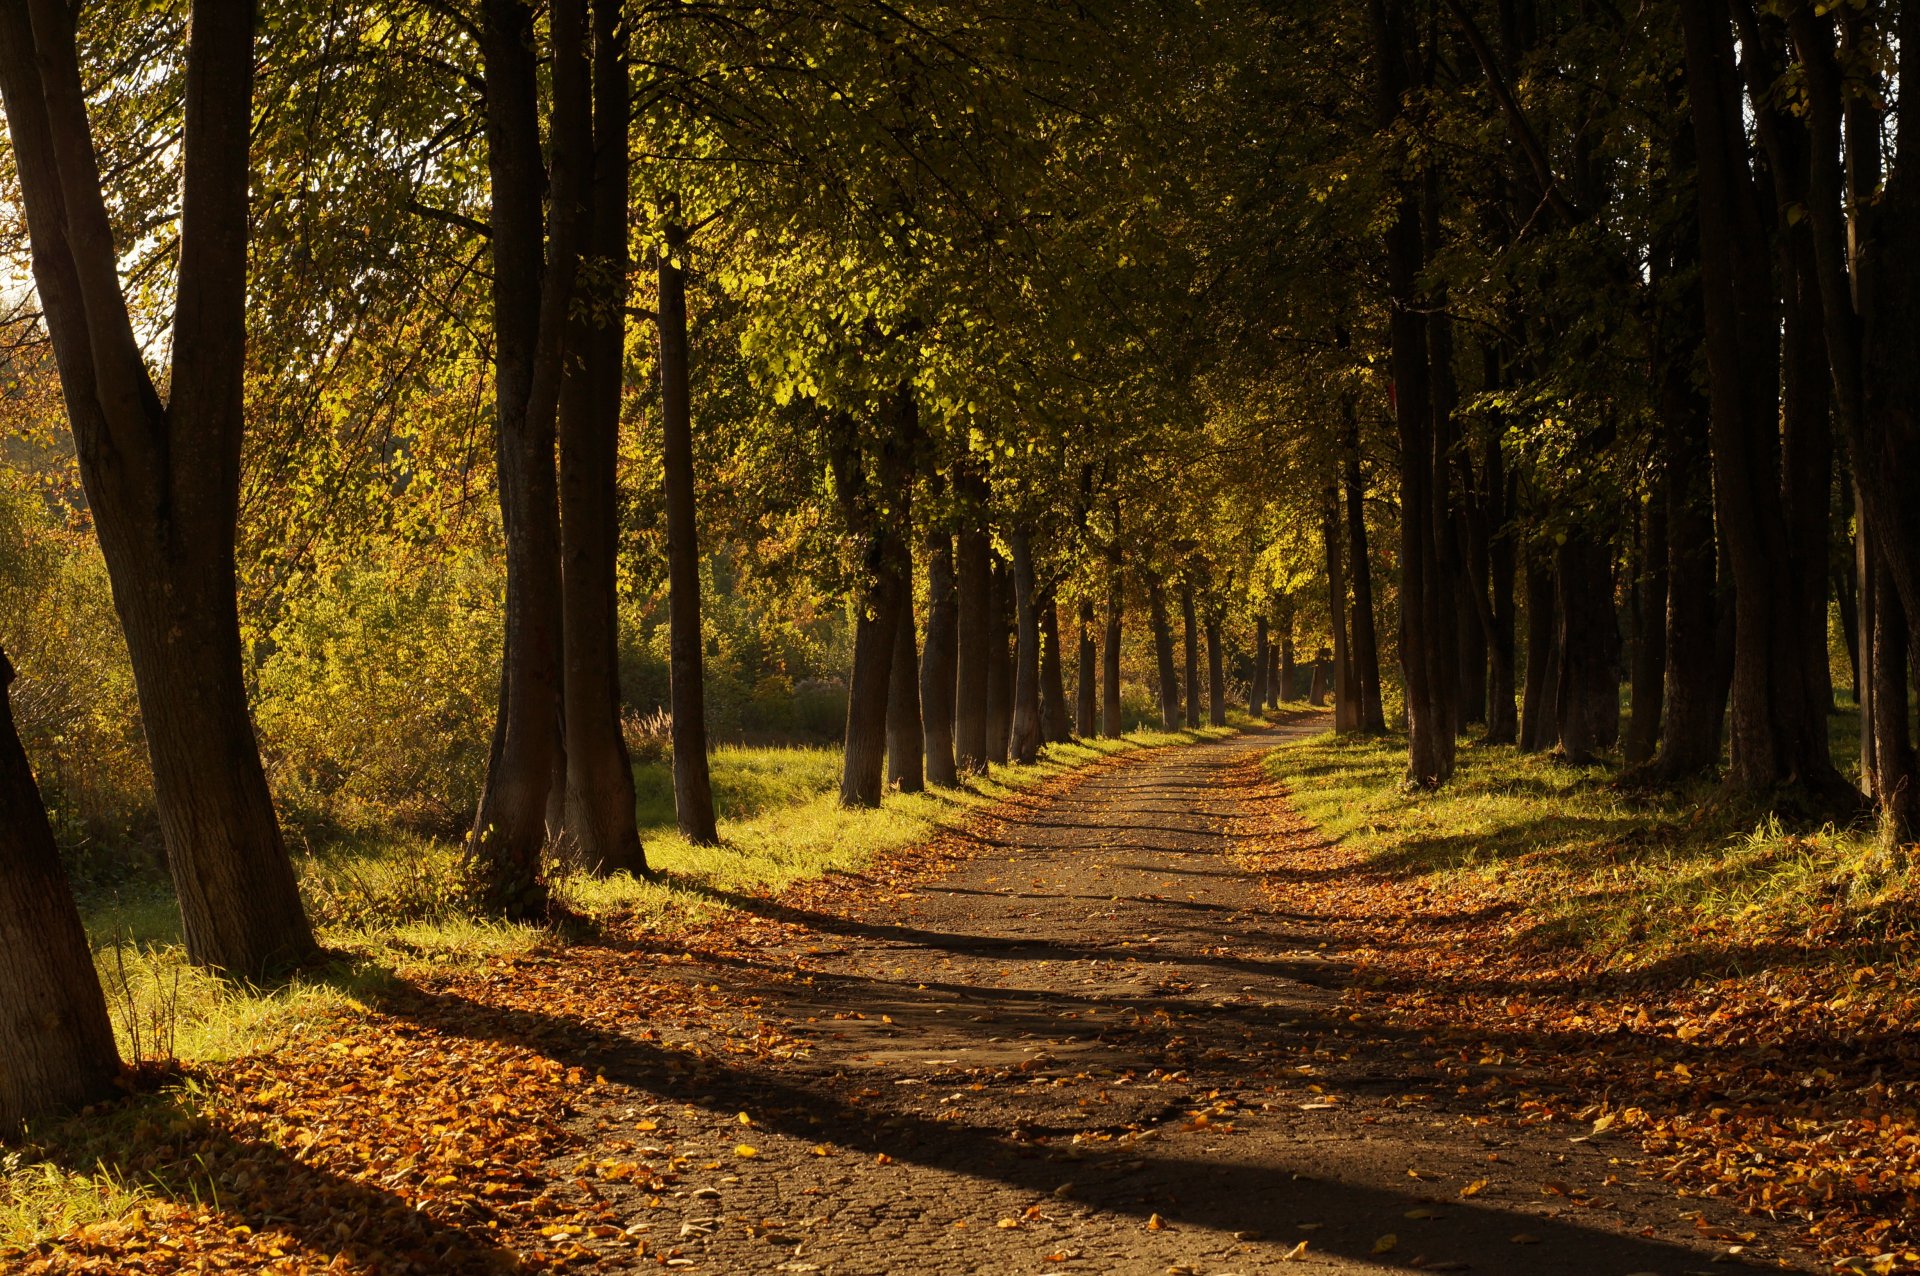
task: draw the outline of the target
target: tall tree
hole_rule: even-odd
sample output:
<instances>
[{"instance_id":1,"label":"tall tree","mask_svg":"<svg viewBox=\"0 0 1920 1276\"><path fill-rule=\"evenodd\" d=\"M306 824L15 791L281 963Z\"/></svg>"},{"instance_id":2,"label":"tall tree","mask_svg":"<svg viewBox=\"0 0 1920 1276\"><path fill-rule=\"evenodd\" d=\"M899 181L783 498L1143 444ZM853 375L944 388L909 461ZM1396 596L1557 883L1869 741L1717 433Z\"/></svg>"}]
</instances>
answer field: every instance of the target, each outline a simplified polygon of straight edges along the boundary
<instances>
[{"instance_id":1,"label":"tall tree","mask_svg":"<svg viewBox=\"0 0 1920 1276\"><path fill-rule=\"evenodd\" d=\"M196 0L190 11L180 185L179 253L164 403L137 340L122 285L76 46L76 6L40 0L0 10L0 84L32 246L34 278L57 363L88 502L106 559L135 677L153 770L155 799L192 961L241 976L257 976L303 961L316 951L274 811L248 711L235 587L235 542L244 410L249 169L254 13L250 0Z\"/></svg>"}]
</instances>

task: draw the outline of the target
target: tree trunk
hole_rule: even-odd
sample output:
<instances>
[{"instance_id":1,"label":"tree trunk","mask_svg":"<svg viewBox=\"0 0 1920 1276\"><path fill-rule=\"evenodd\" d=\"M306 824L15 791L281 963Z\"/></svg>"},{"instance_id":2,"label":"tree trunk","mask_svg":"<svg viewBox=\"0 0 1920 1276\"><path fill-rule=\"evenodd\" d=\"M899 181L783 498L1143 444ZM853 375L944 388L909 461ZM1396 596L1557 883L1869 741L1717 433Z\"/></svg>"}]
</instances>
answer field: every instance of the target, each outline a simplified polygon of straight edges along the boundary
<instances>
[{"instance_id":1,"label":"tree trunk","mask_svg":"<svg viewBox=\"0 0 1920 1276\"><path fill-rule=\"evenodd\" d=\"M644 874L648 869L637 830L633 775L620 724L616 582L618 518L617 451L624 373L628 262L627 230L629 85L619 0L593 0L593 166L589 211L588 252L600 266L592 283L592 305L575 308L567 339L571 354L563 374L558 413L562 573L563 730L560 832L579 862L591 872Z\"/></svg>"},{"instance_id":2,"label":"tree trunk","mask_svg":"<svg viewBox=\"0 0 1920 1276\"><path fill-rule=\"evenodd\" d=\"M1370 734L1382 734L1386 730L1381 693L1381 681L1376 621L1364 504L1365 489L1360 468L1356 419L1350 414L1348 440L1344 457L1347 537L1352 571L1353 606L1352 653L1356 676L1359 729Z\"/></svg>"},{"instance_id":3,"label":"tree trunk","mask_svg":"<svg viewBox=\"0 0 1920 1276\"><path fill-rule=\"evenodd\" d=\"M1013 712L1014 674L1012 652L1012 627L1008 618L1014 603L1007 565L997 552L990 552L988 623L990 628L987 675L988 734L986 755L989 762L1004 766L1008 761Z\"/></svg>"},{"instance_id":4,"label":"tree trunk","mask_svg":"<svg viewBox=\"0 0 1920 1276\"><path fill-rule=\"evenodd\" d=\"M1267 680L1270 691L1270 699L1274 708L1280 708L1283 701L1300 699L1294 640L1290 631L1291 619L1289 615L1289 630L1269 647L1269 667Z\"/></svg>"},{"instance_id":5,"label":"tree trunk","mask_svg":"<svg viewBox=\"0 0 1920 1276\"><path fill-rule=\"evenodd\" d=\"M1079 633L1076 697L1076 729L1081 738L1092 738L1099 733L1097 717L1098 695L1098 651L1094 635L1096 621L1094 604L1090 596L1082 596L1078 610Z\"/></svg>"},{"instance_id":6,"label":"tree trunk","mask_svg":"<svg viewBox=\"0 0 1920 1276\"><path fill-rule=\"evenodd\" d=\"M1227 699L1223 642L1220 619L1211 614L1205 624L1207 651L1209 700L1209 723L1214 726L1227 726Z\"/></svg>"},{"instance_id":7,"label":"tree trunk","mask_svg":"<svg viewBox=\"0 0 1920 1276\"><path fill-rule=\"evenodd\" d=\"M1616 735L1619 685L1610 557L1607 547L1585 528L1575 528L1557 551L1561 662L1559 738L1561 756L1570 763L1587 764L1595 761Z\"/></svg>"},{"instance_id":8,"label":"tree trunk","mask_svg":"<svg viewBox=\"0 0 1920 1276\"><path fill-rule=\"evenodd\" d=\"M1181 589L1181 600L1184 630L1185 682L1185 726L1198 727L1201 723L1199 673L1199 645L1197 616L1191 584L1182 584Z\"/></svg>"},{"instance_id":9,"label":"tree trunk","mask_svg":"<svg viewBox=\"0 0 1920 1276\"><path fill-rule=\"evenodd\" d=\"M677 227L669 227L666 250L657 260L659 353L662 387L663 462L669 578L669 632L671 719L676 815L680 833L696 844L711 845L719 841L711 785L704 704L703 634L699 549L692 450L689 348L684 269L685 239Z\"/></svg>"},{"instance_id":10,"label":"tree trunk","mask_svg":"<svg viewBox=\"0 0 1920 1276\"><path fill-rule=\"evenodd\" d=\"M1162 583L1157 576L1149 576L1148 581L1150 615L1159 687L1159 697L1163 728L1167 730L1177 730L1181 724L1180 690L1174 655L1172 636Z\"/></svg>"},{"instance_id":11,"label":"tree trunk","mask_svg":"<svg viewBox=\"0 0 1920 1276\"><path fill-rule=\"evenodd\" d=\"M1268 621L1265 616L1256 617L1254 663L1250 688L1250 712L1256 717L1260 716L1266 709L1268 690L1269 644Z\"/></svg>"},{"instance_id":12,"label":"tree trunk","mask_svg":"<svg viewBox=\"0 0 1920 1276\"><path fill-rule=\"evenodd\" d=\"M1909 683L1910 635L1901 601L1881 557L1875 552L1871 566L1873 627L1870 664L1873 686L1870 698L1873 771L1865 777L1879 808L1885 832L1896 845L1910 843L1920 828L1920 775L1916 775L1916 762L1909 722Z\"/></svg>"},{"instance_id":13,"label":"tree trunk","mask_svg":"<svg viewBox=\"0 0 1920 1276\"><path fill-rule=\"evenodd\" d=\"M1628 768L1644 766L1653 758L1659 738L1664 697L1666 624L1670 549L1668 544L1666 503L1658 493L1645 502L1641 522L1640 552L1635 563L1634 591L1635 641L1632 655L1630 700L1632 712L1623 744L1623 760Z\"/></svg>"},{"instance_id":14,"label":"tree trunk","mask_svg":"<svg viewBox=\"0 0 1920 1276\"><path fill-rule=\"evenodd\" d=\"M1716 518L1733 571L1735 611L1729 782L1747 793L1766 796L1783 787L1801 786L1823 802L1839 799L1845 788L1831 765L1823 703L1812 698L1813 666L1825 653L1808 650L1804 579L1783 490L1779 386L1780 312L1767 236L1754 188L1728 22L1724 11L1710 0L1684 0L1681 6L1687 78L1698 164L1702 293L1704 301Z\"/></svg>"},{"instance_id":15,"label":"tree trunk","mask_svg":"<svg viewBox=\"0 0 1920 1276\"><path fill-rule=\"evenodd\" d=\"M1337 488L1329 487L1323 511L1322 538L1327 573L1329 615L1332 634L1332 688L1335 705L1334 725L1337 731L1352 731L1358 727L1357 700L1349 650L1347 616L1347 589Z\"/></svg>"},{"instance_id":16,"label":"tree trunk","mask_svg":"<svg viewBox=\"0 0 1920 1276\"><path fill-rule=\"evenodd\" d=\"M1124 733L1123 709L1121 691L1121 658L1123 589L1119 572L1116 567L1110 575L1108 609L1102 654L1102 735L1107 738L1120 738Z\"/></svg>"},{"instance_id":17,"label":"tree trunk","mask_svg":"<svg viewBox=\"0 0 1920 1276\"><path fill-rule=\"evenodd\" d=\"M9 691L15 672L0 649L0 1138L12 1136L27 1121L112 1096L120 1065L111 1025L88 942L34 778L11 715Z\"/></svg>"},{"instance_id":18,"label":"tree trunk","mask_svg":"<svg viewBox=\"0 0 1920 1276\"><path fill-rule=\"evenodd\" d=\"M957 770L963 775L977 775L987 770L989 733L988 686L992 627L989 541L984 526L984 503L970 483L960 482L955 487L976 499L962 507L965 523L957 538L957 642L955 708L955 750Z\"/></svg>"},{"instance_id":19,"label":"tree trunk","mask_svg":"<svg viewBox=\"0 0 1920 1276\"><path fill-rule=\"evenodd\" d=\"M1041 654L1040 676L1041 680L1043 733L1049 743L1069 742L1073 736L1073 722L1066 699L1058 613L1058 601L1054 590L1050 585L1039 607Z\"/></svg>"},{"instance_id":20,"label":"tree trunk","mask_svg":"<svg viewBox=\"0 0 1920 1276\"><path fill-rule=\"evenodd\" d=\"M1559 632L1554 575L1544 562L1529 561L1526 576L1528 616L1528 646L1518 746L1522 752L1540 752L1554 747L1558 737L1558 700L1557 669L1559 662L1557 642Z\"/></svg>"},{"instance_id":21,"label":"tree trunk","mask_svg":"<svg viewBox=\"0 0 1920 1276\"><path fill-rule=\"evenodd\" d=\"M924 733L920 695L920 669L916 642L911 556L902 537L893 555L900 597L890 672L887 725L888 782L906 794L925 790Z\"/></svg>"},{"instance_id":22,"label":"tree trunk","mask_svg":"<svg viewBox=\"0 0 1920 1276\"><path fill-rule=\"evenodd\" d=\"M958 606L953 555L953 537L945 531L930 532L925 542L928 562L928 621L921 670L920 693L926 780L946 787L959 784L955 735L955 698L958 637Z\"/></svg>"},{"instance_id":23,"label":"tree trunk","mask_svg":"<svg viewBox=\"0 0 1920 1276\"><path fill-rule=\"evenodd\" d=\"M908 521L898 496L910 486L909 452L916 427L915 406L909 386L896 390L887 437L879 451L871 481L867 475L855 423L843 414L833 417L829 452L837 490L850 535L863 547L839 801L846 808L871 808L880 805L885 785L894 653L903 610L910 615Z\"/></svg>"},{"instance_id":24,"label":"tree trunk","mask_svg":"<svg viewBox=\"0 0 1920 1276\"><path fill-rule=\"evenodd\" d=\"M1426 311L1417 283L1424 264L1419 196L1406 179L1396 182L1385 246L1390 313L1390 360L1401 466L1401 647L1409 741L1408 783L1420 787L1436 787L1450 778L1455 764L1456 726L1451 690L1457 672L1448 657L1450 619L1444 611L1444 582L1435 535L1441 513L1434 488L1434 431ZM1382 130L1392 132L1400 119L1408 81L1409 23L1403 0L1372 0L1371 15L1375 42L1376 120Z\"/></svg>"},{"instance_id":25,"label":"tree trunk","mask_svg":"<svg viewBox=\"0 0 1920 1276\"><path fill-rule=\"evenodd\" d=\"M129 318L92 138L76 45L73 5L8 5L0 16L0 84L30 236L37 296L50 335L83 479L128 645L153 771L155 803L180 906L187 953L195 963L241 976L260 976L302 962L316 951L272 805L248 711L235 594L234 548L244 410L247 230L254 12L239 0L195 0L187 38L176 305L171 334L170 402L163 405Z\"/></svg>"},{"instance_id":26,"label":"tree trunk","mask_svg":"<svg viewBox=\"0 0 1920 1276\"><path fill-rule=\"evenodd\" d=\"M1013 761L1024 766L1036 762L1044 736L1040 684L1040 641L1039 608L1029 532L1021 528L1009 537L1012 556L1010 577L1016 612L1016 635L1013 674L1013 699L1008 750Z\"/></svg>"}]
</instances>

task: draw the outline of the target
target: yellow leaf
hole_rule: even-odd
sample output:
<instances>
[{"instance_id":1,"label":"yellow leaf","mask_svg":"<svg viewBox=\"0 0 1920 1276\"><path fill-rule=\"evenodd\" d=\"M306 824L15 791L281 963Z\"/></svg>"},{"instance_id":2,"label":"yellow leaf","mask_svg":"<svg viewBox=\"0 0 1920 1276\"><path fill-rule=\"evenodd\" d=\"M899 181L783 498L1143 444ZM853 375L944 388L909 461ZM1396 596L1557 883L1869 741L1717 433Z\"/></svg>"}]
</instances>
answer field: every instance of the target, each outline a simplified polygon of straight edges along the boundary
<instances>
[{"instance_id":1,"label":"yellow leaf","mask_svg":"<svg viewBox=\"0 0 1920 1276\"><path fill-rule=\"evenodd\" d=\"M1290 1262L1299 1261L1305 1256L1309 1242L1302 1239L1299 1243L1281 1256L1281 1261Z\"/></svg>"},{"instance_id":2,"label":"yellow leaf","mask_svg":"<svg viewBox=\"0 0 1920 1276\"><path fill-rule=\"evenodd\" d=\"M1373 1244L1370 1252L1375 1255L1387 1254L1397 1248L1397 1235L1389 1233L1378 1237Z\"/></svg>"},{"instance_id":3,"label":"yellow leaf","mask_svg":"<svg viewBox=\"0 0 1920 1276\"><path fill-rule=\"evenodd\" d=\"M737 1155L744 1158L751 1158L758 1155L758 1149L752 1146L744 1144L739 1144L734 1150Z\"/></svg>"},{"instance_id":4,"label":"yellow leaf","mask_svg":"<svg viewBox=\"0 0 1920 1276\"><path fill-rule=\"evenodd\" d=\"M1165 1222L1159 1214L1155 1211L1150 1217L1146 1224L1147 1230L1156 1231L1164 1230L1166 1226Z\"/></svg>"},{"instance_id":5,"label":"yellow leaf","mask_svg":"<svg viewBox=\"0 0 1920 1276\"><path fill-rule=\"evenodd\" d=\"M1488 1185L1488 1179L1482 1178L1475 1180L1462 1188L1459 1194L1462 1198L1468 1198L1476 1196L1483 1192Z\"/></svg>"}]
</instances>

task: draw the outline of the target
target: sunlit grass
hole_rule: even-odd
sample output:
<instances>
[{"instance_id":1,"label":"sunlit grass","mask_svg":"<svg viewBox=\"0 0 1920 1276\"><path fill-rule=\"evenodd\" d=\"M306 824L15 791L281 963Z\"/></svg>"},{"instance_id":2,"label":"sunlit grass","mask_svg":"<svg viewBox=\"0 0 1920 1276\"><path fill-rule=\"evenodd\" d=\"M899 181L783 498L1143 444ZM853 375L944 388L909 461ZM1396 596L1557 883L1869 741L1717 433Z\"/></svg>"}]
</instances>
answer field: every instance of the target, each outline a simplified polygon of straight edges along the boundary
<instances>
[{"instance_id":1,"label":"sunlit grass","mask_svg":"<svg viewBox=\"0 0 1920 1276\"><path fill-rule=\"evenodd\" d=\"M1297 810L1332 840L1362 853L1373 868L1404 876L1469 877L1510 897L1533 920L1536 939L1582 947L1621 969L1675 960L1686 969L1736 969L1753 960L1760 938L1798 935L1815 911L1834 903L1862 918L1909 886L1905 859L1889 854L1872 828L1825 825L1791 828L1737 805L1708 783L1675 793L1620 789L1608 770L1575 768L1504 746L1462 746L1456 777L1436 793L1408 792L1401 785L1406 763L1404 738L1365 740L1327 734L1285 744L1268 757L1269 770L1289 783ZM1836 738L1848 738L1850 725L1836 717Z\"/></svg>"}]
</instances>

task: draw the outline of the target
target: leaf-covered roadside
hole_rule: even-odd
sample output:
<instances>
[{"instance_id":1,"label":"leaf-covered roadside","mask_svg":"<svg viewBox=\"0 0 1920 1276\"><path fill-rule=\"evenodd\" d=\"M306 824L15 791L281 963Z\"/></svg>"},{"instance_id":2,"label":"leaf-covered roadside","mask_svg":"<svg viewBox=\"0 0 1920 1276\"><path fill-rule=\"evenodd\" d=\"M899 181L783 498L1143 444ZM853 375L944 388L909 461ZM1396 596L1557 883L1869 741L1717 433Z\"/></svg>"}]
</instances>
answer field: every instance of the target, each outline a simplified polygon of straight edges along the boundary
<instances>
[{"instance_id":1,"label":"leaf-covered roadside","mask_svg":"<svg viewBox=\"0 0 1920 1276\"><path fill-rule=\"evenodd\" d=\"M791 968L768 969L760 949L806 947L808 931L781 917L727 909L705 924L658 932L658 916L598 917L589 933L490 958L465 971L423 964L370 983L367 1011L296 1031L269 1050L187 1072L182 1082L51 1129L24 1156L94 1178L102 1195L132 1199L31 1248L0 1248L0 1269L52 1276L197 1272L464 1273L601 1269L613 1263L682 1266L676 1233L610 1209L605 1192L641 1188L650 1206L675 1188L689 1162L675 1151L674 1130L734 1126L737 1113L700 1108L719 1066L792 1057L803 1043L761 1013L759 998L738 989L743 971L792 978ZM752 906L796 909L851 894L878 908L970 852L966 832L952 830L929 843L895 849L857 872L806 881ZM1071 768L972 815L965 828L984 828L1006 811L1036 805L1127 759L1122 755ZM578 1118L614 1090L635 1110L624 1129L585 1130ZM621 1053L643 1057L648 1085L608 1084L591 1061Z\"/></svg>"},{"instance_id":2,"label":"leaf-covered roadside","mask_svg":"<svg viewBox=\"0 0 1920 1276\"><path fill-rule=\"evenodd\" d=\"M1512 1125L1562 1124L1571 1137L1632 1140L1646 1156L1644 1169L1685 1194L1732 1199L1747 1211L1795 1221L1809 1245L1842 1270L1886 1272L1920 1269L1920 992L1913 977L1913 899L1881 898L1869 915L1833 896L1795 923L1757 910L1737 922L1702 921L1688 960L1630 963L1565 942L1547 912L1571 890L1606 895L1600 879L1580 880L1551 850L1514 856L1493 874L1451 873L1419 859L1333 841L1301 817L1269 770L1256 765L1243 778L1264 792L1249 801L1241 852L1273 903L1321 934L1354 972L1342 1003L1355 1021L1419 1033L1440 1067L1459 1078L1461 1096L1482 1098L1490 1114ZM1715 1235L1737 1256L1743 1236Z\"/></svg>"}]
</instances>

